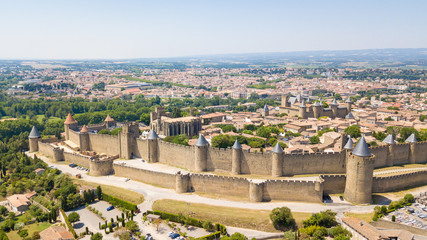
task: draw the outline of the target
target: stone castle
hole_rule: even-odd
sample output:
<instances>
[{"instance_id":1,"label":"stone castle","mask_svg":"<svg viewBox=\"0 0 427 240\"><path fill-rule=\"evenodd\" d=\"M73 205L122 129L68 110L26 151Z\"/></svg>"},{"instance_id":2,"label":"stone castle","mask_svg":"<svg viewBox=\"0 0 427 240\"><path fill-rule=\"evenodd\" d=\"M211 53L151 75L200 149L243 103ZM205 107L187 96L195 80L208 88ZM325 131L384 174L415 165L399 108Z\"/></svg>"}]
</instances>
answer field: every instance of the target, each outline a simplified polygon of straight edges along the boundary
<instances>
[{"instance_id":1,"label":"stone castle","mask_svg":"<svg viewBox=\"0 0 427 240\"><path fill-rule=\"evenodd\" d=\"M188 116L190 117L171 118L167 117L165 113L163 108L159 107L156 107L154 112L150 112L150 127L154 130L161 135L166 136L173 136L177 135L184 134L190 137L197 136L202 129L202 122L200 117ZM190 115L193 115L193 111L190 109Z\"/></svg>"},{"instance_id":2,"label":"stone castle","mask_svg":"<svg viewBox=\"0 0 427 240\"><path fill-rule=\"evenodd\" d=\"M97 175L113 174L152 184L174 189L178 192L205 192L240 197L245 196L252 201L288 200L320 202L325 194L342 193L348 201L359 204L369 204L372 199L372 193L393 191L405 188L427 184L427 171L417 171L409 173L401 173L385 177L374 176L374 169L404 164L427 163L427 142L418 142L413 134L403 143L395 143L391 135L385 139L386 145L369 148L363 136L354 148L352 139L342 134L343 151L330 153L296 154L285 154L278 143L271 152L260 153L243 150L237 140L232 148L222 149L210 147L206 139L201 134L194 146L184 146L162 141L153 128L146 139L140 137L138 125L131 123L123 124L121 132L116 136L91 133L92 126L79 127L70 114L64 124L65 130L65 145L74 146L75 152L64 151L60 144L47 139L41 140L39 132L34 127L29 136L30 152L39 152L57 161L66 161L90 168L90 174ZM164 164L186 169L175 173L125 165L126 161L114 162L116 158L126 159L140 158L151 164ZM314 180L301 180L286 177L306 174L316 174L320 176ZM82 154L87 151L93 151L106 154L104 158L92 157ZM105 122L102 127L107 127Z\"/></svg>"},{"instance_id":3,"label":"stone castle","mask_svg":"<svg viewBox=\"0 0 427 240\"><path fill-rule=\"evenodd\" d=\"M300 117L304 119L311 118L318 118L324 116L326 116L332 119L337 118L344 118L351 113L351 109L352 105L350 98L346 99L344 107L339 105L335 99L330 105L329 103L329 108L325 108L321 102L316 102L313 104L308 104L309 99L304 99L300 93L296 96L283 95L281 98L281 105L279 108L279 112L288 114L290 116L296 116Z\"/></svg>"}]
</instances>

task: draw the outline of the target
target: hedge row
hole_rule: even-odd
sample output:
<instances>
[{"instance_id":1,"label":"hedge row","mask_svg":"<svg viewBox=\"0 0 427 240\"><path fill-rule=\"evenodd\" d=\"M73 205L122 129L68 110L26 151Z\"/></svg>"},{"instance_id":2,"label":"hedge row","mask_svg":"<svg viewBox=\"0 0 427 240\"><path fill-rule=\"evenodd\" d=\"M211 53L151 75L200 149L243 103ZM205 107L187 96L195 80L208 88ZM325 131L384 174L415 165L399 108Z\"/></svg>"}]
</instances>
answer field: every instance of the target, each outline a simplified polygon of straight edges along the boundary
<instances>
[{"instance_id":1,"label":"hedge row","mask_svg":"<svg viewBox=\"0 0 427 240\"><path fill-rule=\"evenodd\" d=\"M69 222L68 217L62 208L60 208L60 211L62 215L64 218L66 224L70 232L73 234L74 238L77 238L78 237L71 223Z\"/></svg>"},{"instance_id":2,"label":"hedge row","mask_svg":"<svg viewBox=\"0 0 427 240\"><path fill-rule=\"evenodd\" d=\"M183 224L187 224L193 226L201 228L203 228L203 221L193 218L184 216L181 214L179 215L165 212L157 211L152 211L148 210L147 212L148 214L152 214L159 215L162 219ZM220 234L224 235L228 233L225 226L221 224L217 223L215 225L215 230L220 232Z\"/></svg>"},{"instance_id":3,"label":"hedge row","mask_svg":"<svg viewBox=\"0 0 427 240\"><path fill-rule=\"evenodd\" d=\"M137 207L137 205L123 200L112 196L104 193L102 193L102 197L104 201L106 201L115 206L120 207L127 209L131 211L136 211Z\"/></svg>"},{"instance_id":4,"label":"hedge row","mask_svg":"<svg viewBox=\"0 0 427 240\"><path fill-rule=\"evenodd\" d=\"M212 240L219 239L221 234L221 232L219 231L216 232L199 238L196 238L196 240Z\"/></svg>"}]
</instances>

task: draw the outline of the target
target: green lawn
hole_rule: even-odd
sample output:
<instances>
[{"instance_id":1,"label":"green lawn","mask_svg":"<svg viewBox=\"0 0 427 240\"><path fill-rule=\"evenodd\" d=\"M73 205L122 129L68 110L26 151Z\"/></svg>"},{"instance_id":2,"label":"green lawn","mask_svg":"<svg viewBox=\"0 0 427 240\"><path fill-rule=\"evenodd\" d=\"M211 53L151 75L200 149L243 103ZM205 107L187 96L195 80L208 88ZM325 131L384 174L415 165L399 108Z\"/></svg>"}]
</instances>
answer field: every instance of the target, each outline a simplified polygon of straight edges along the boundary
<instances>
[{"instance_id":1,"label":"green lawn","mask_svg":"<svg viewBox=\"0 0 427 240\"><path fill-rule=\"evenodd\" d=\"M45 116L46 115L37 115L37 120L38 122L42 122L42 121ZM48 121L56 121L61 119L57 117L50 117Z\"/></svg>"},{"instance_id":2,"label":"green lawn","mask_svg":"<svg viewBox=\"0 0 427 240\"><path fill-rule=\"evenodd\" d=\"M209 220L215 223L219 223L230 226L253 229L271 232L276 232L270 220L269 215L271 211L267 210L257 210L237 208L225 207L193 203L187 206L187 202L166 199L154 201L153 210L157 210L177 214L182 213L184 216L190 213L192 217L203 220ZM302 221L308 219L313 213L291 212L300 228L302 225Z\"/></svg>"},{"instance_id":3,"label":"green lawn","mask_svg":"<svg viewBox=\"0 0 427 240\"><path fill-rule=\"evenodd\" d=\"M41 223L35 223L30 225L26 225L23 229L29 230L28 231L28 237L31 237L35 231L40 232L53 225L47 222L43 222ZM18 231L10 231L7 235L10 240L15 239L23 239L18 235Z\"/></svg>"}]
</instances>

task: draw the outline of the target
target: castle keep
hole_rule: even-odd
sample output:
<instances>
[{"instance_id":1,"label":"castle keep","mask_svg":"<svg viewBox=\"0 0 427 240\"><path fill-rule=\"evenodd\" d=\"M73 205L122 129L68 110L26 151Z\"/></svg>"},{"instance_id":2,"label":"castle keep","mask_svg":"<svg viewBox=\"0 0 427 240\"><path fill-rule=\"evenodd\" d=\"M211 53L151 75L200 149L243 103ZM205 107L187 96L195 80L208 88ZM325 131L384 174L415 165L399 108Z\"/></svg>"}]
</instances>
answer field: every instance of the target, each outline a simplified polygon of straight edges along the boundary
<instances>
[{"instance_id":1,"label":"castle keep","mask_svg":"<svg viewBox=\"0 0 427 240\"><path fill-rule=\"evenodd\" d=\"M427 142L417 142L415 136L411 135L404 143L397 143L388 138L383 146L369 148L363 136L355 147L351 139L342 134L344 148L341 152L304 154L285 154L278 143L271 152L259 153L243 150L238 140L230 149L212 148L201 134L194 146L184 146L162 141L153 128L147 138L140 138L138 125L131 123L123 124L121 132L116 136L91 133L92 129L105 128L107 124L79 127L70 114L65 122L65 145L74 146L75 153L64 151L60 144L41 139L37 129L33 128L29 137L30 151L39 152L50 157L55 161L66 161L90 168L90 174L99 175L113 174L152 184L174 189L178 192L206 192L247 198L253 201L288 200L295 201L299 200L317 202L322 201L323 194L344 193L345 198L351 202L362 204L370 204L372 193L397 190L409 186L427 185L427 171L420 171L387 177L378 177L373 174L374 168L413 163L427 163ZM127 159L140 158L151 164L157 163L175 166L189 171L168 172L127 165L125 161L112 161L117 158ZM282 177L316 173L320 176L314 180L300 180ZM106 154L104 157L84 155L88 151ZM211 174L217 172L228 173L230 177ZM253 179L254 175L266 177Z\"/></svg>"},{"instance_id":2,"label":"castle keep","mask_svg":"<svg viewBox=\"0 0 427 240\"><path fill-rule=\"evenodd\" d=\"M166 136L173 136L177 135L184 134L190 137L197 136L202 129L202 122L200 117L192 117L194 116L175 118L168 118L164 112L164 109L160 107L156 107L154 112L150 112L150 127L154 130L161 135Z\"/></svg>"},{"instance_id":3,"label":"castle keep","mask_svg":"<svg viewBox=\"0 0 427 240\"><path fill-rule=\"evenodd\" d=\"M304 119L311 118L318 118L324 116L326 116L332 119L337 118L344 118L351 113L351 108L352 104L350 98L346 99L344 107L339 105L335 99L330 105L329 103L329 108L325 108L322 103L316 102L312 105L307 104L307 100L302 97L300 93L296 96L290 96L286 95L282 96L281 101L281 105L279 108L279 112L288 114L290 116L295 116L295 115Z\"/></svg>"}]
</instances>

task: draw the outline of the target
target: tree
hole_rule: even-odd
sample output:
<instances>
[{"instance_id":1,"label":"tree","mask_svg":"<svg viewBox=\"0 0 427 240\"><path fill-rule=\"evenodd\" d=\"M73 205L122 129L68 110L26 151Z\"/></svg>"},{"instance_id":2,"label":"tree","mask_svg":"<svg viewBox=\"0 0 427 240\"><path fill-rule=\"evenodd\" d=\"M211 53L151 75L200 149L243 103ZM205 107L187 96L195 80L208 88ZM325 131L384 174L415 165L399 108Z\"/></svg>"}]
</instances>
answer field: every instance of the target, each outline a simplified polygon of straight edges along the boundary
<instances>
[{"instance_id":1,"label":"tree","mask_svg":"<svg viewBox=\"0 0 427 240\"><path fill-rule=\"evenodd\" d=\"M232 132L237 132L236 126L235 128L233 125L225 125L225 126L221 128L224 133L234 131Z\"/></svg>"},{"instance_id":2,"label":"tree","mask_svg":"<svg viewBox=\"0 0 427 240\"><path fill-rule=\"evenodd\" d=\"M311 138L309 139L311 144L318 144L320 142L320 138L317 136L311 136L313 137L309 137Z\"/></svg>"},{"instance_id":3,"label":"tree","mask_svg":"<svg viewBox=\"0 0 427 240\"><path fill-rule=\"evenodd\" d=\"M360 127L356 125L353 125L348 127L343 131L352 137L353 138L357 138L361 137L361 132Z\"/></svg>"},{"instance_id":4,"label":"tree","mask_svg":"<svg viewBox=\"0 0 427 240\"><path fill-rule=\"evenodd\" d=\"M270 214L270 218L273 223L273 225L276 229L284 231L291 229L295 229L296 225L295 219L293 217L290 209L286 207L283 207L279 208L274 208Z\"/></svg>"},{"instance_id":5,"label":"tree","mask_svg":"<svg viewBox=\"0 0 427 240\"><path fill-rule=\"evenodd\" d=\"M102 198L102 190L100 186L98 186L96 190L98 200L101 200Z\"/></svg>"},{"instance_id":6,"label":"tree","mask_svg":"<svg viewBox=\"0 0 427 240\"><path fill-rule=\"evenodd\" d=\"M73 212L69 214L68 219L71 223L74 223L80 220L80 216L77 212Z\"/></svg>"},{"instance_id":7,"label":"tree","mask_svg":"<svg viewBox=\"0 0 427 240\"><path fill-rule=\"evenodd\" d=\"M235 140L229 135L228 135L220 134L222 135L218 135L212 138L212 143L211 141L212 147L223 148L227 148L233 146Z\"/></svg>"},{"instance_id":8,"label":"tree","mask_svg":"<svg viewBox=\"0 0 427 240\"><path fill-rule=\"evenodd\" d=\"M91 236L90 240L102 240L103 239L103 235L100 233L95 233L95 234Z\"/></svg>"},{"instance_id":9,"label":"tree","mask_svg":"<svg viewBox=\"0 0 427 240\"><path fill-rule=\"evenodd\" d=\"M338 100L342 100L342 98L341 94L337 93L334 95L334 99Z\"/></svg>"},{"instance_id":10,"label":"tree","mask_svg":"<svg viewBox=\"0 0 427 240\"><path fill-rule=\"evenodd\" d=\"M414 196L411 194L406 194L404 197L404 198L405 203L413 203L415 200Z\"/></svg>"},{"instance_id":11,"label":"tree","mask_svg":"<svg viewBox=\"0 0 427 240\"><path fill-rule=\"evenodd\" d=\"M271 134L271 128L269 127L262 126L260 127L256 130L256 134L257 136L265 138L269 138Z\"/></svg>"},{"instance_id":12,"label":"tree","mask_svg":"<svg viewBox=\"0 0 427 240\"><path fill-rule=\"evenodd\" d=\"M248 238L242 234L237 232L233 234L230 237L226 236L222 237L221 240L248 240Z\"/></svg>"},{"instance_id":13,"label":"tree","mask_svg":"<svg viewBox=\"0 0 427 240\"><path fill-rule=\"evenodd\" d=\"M138 225L135 221L131 220L125 223L125 226L129 231L133 232L133 233L138 231L139 229Z\"/></svg>"},{"instance_id":14,"label":"tree","mask_svg":"<svg viewBox=\"0 0 427 240\"><path fill-rule=\"evenodd\" d=\"M154 218L153 223L156 228L157 233L159 230L160 224L161 226L162 220L159 218L156 219L155 220Z\"/></svg>"},{"instance_id":15,"label":"tree","mask_svg":"<svg viewBox=\"0 0 427 240\"><path fill-rule=\"evenodd\" d=\"M326 211L314 214L308 219L304 221L303 222L304 227L315 226L317 226L329 228L337 225L338 224L335 217L336 215L336 213L331 211L332 210L326 210Z\"/></svg>"}]
</instances>

